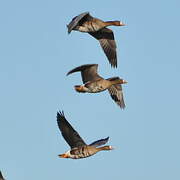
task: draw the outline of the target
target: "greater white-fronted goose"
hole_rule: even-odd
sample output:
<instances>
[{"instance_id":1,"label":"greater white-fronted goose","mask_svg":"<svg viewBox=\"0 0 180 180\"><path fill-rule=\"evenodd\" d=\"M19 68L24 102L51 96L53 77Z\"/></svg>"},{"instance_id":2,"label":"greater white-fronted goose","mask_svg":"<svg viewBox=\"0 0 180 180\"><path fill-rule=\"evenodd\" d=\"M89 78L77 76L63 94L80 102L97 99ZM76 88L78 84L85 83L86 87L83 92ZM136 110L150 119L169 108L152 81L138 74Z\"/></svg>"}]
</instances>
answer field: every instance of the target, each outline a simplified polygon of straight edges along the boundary
<instances>
[{"instance_id":1,"label":"greater white-fronted goose","mask_svg":"<svg viewBox=\"0 0 180 180\"><path fill-rule=\"evenodd\" d=\"M67 75L71 74L72 73L80 71L81 72L82 80L84 84L82 85L78 85L74 86L76 91L79 92L86 93L84 92L93 93L97 93L106 90L107 88L112 98L120 107L121 108L125 108L125 104L124 101L122 88L121 84L127 83L128 82L124 80L119 78L120 77L114 77L106 79L102 78L97 72L98 64L87 64L75 68L68 72Z\"/></svg>"},{"instance_id":2,"label":"greater white-fronted goose","mask_svg":"<svg viewBox=\"0 0 180 180\"><path fill-rule=\"evenodd\" d=\"M68 29L68 33L69 33L73 30L82 32L86 32L88 33L96 39L98 40L112 67L117 67L117 60L116 45L113 32L111 29L105 27L110 26L122 26L126 25L124 24L120 21L103 21L99 19L93 17L88 13L90 12L85 12L73 18L71 22L67 25Z\"/></svg>"},{"instance_id":3,"label":"greater white-fronted goose","mask_svg":"<svg viewBox=\"0 0 180 180\"><path fill-rule=\"evenodd\" d=\"M84 142L84 141L80 136L77 131L73 129L73 128L70 124L66 119L63 111L61 112L57 112L57 123L62 135L66 141L69 145L71 149L63 154L57 155L62 158L67 158L76 159L85 158L93 155L100 151L106 150L110 150L114 149L110 146L101 146L105 144L106 144L109 138L110 137L104 138L106 139L101 139L92 143L88 145ZM99 147L100 146L102 147Z\"/></svg>"}]
</instances>

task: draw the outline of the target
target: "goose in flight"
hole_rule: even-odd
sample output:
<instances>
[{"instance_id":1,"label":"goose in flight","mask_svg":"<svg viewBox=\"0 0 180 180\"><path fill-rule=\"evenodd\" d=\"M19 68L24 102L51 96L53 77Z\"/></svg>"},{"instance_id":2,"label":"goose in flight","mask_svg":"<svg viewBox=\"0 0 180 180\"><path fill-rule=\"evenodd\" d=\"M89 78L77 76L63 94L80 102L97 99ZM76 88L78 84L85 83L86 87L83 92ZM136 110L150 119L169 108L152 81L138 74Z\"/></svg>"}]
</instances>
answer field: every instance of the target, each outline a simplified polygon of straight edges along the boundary
<instances>
[{"instance_id":1,"label":"goose in flight","mask_svg":"<svg viewBox=\"0 0 180 180\"><path fill-rule=\"evenodd\" d=\"M88 33L96 39L98 40L102 48L108 59L108 60L112 67L117 67L117 60L116 43L114 38L114 34L112 30L106 27L109 26L125 26L125 24L120 21L103 21L97 18L92 17L89 12L85 12L73 18L71 22L67 25L68 31L68 33L71 33L72 30L83 32L87 32Z\"/></svg>"},{"instance_id":2,"label":"goose in flight","mask_svg":"<svg viewBox=\"0 0 180 180\"><path fill-rule=\"evenodd\" d=\"M80 71L81 72L82 80L84 84L82 85L77 85L76 84L75 89L77 92L86 93L84 92L93 93L97 93L106 90L108 90L112 99L113 99L120 108L125 108L125 105L124 101L122 88L121 84L124 84L128 82L118 77L114 77L106 79L102 78L97 72L98 64L87 64L75 68L68 72L67 75Z\"/></svg>"},{"instance_id":3,"label":"goose in flight","mask_svg":"<svg viewBox=\"0 0 180 180\"><path fill-rule=\"evenodd\" d=\"M67 158L76 159L85 158L93 155L100 151L107 150L111 150L113 149L112 146L101 146L105 144L106 144L109 138L108 136L107 138L98 140L88 145L84 142L84 141L80 136L76 130L74 130L74 129L66 119L66 118L63 111L62 112L58 111L60 112L57 112L57 123L62 135L65 140L69 145L71 149L63 154L57 155L62 158Z\"/></svg>"}]
</instances>

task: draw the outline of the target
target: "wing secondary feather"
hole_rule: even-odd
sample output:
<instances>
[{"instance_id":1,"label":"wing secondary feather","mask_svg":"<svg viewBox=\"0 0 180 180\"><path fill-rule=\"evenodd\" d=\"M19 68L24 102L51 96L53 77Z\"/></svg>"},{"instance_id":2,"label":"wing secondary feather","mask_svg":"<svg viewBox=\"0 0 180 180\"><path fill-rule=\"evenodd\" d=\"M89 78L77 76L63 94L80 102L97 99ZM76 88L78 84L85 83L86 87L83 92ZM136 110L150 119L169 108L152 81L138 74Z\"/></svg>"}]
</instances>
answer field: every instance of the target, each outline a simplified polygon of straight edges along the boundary
<instances>
[{"instance_id":1,"label":"wing secondary feather","mask_svg":"<svg viewBox=\"0 0 180 180\"><path fill-rule=\"evenodd\" d=\"M73 28L77 26L80 21L86 16L89 15L89 12L83 12L85 13L81 13L80 15L74 17L71 22L67 25L68 29L68 33L70 33L73 29Z\"/></svg>"},{"instance_id":2,"label":"wing secondary feather","mask_svg":"<svg viewBox=\"0 0 180 180\"><path fill-rule=\"evenodd\" d=\"M94 81L99 79L102 78L97 72L97 70L98 64L85 64L87 65L83 65L75 68L68 72L67 75L71 74L72 73L80 71L81 73L82 79L84 84L85 83L89 81Z\"/></svg>"}]
</instances>

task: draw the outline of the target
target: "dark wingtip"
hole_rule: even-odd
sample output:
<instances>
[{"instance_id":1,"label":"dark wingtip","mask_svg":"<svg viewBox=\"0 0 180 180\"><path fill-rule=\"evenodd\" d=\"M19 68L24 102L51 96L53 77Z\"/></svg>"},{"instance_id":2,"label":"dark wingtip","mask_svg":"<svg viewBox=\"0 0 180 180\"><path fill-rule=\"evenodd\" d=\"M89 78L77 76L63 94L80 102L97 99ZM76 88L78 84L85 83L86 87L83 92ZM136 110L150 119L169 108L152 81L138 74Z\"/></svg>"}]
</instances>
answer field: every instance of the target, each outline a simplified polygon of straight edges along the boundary
<instances>
[{"instance_id":1,"label":"dark wingtip","mask_svg":"<svg viewBox=\"0 0 180 180\"><path fill-rule=\"evenodd\" d=\"M112 62L110 62L112 68L117 68L117 60L115 59L113 59Z\"/></svg>"},{"instance_id":2,"label":"dark wingtip","mask_svg":"<svg viewBox=\"0 0 180 180\"><path fill-rule=\"evenodd\" d=\"M69 25L66 25L66 26L68 29L68 34L72 33L71 32L70 27L69 29Z\"/></svg>"},{"instance_id":3,"label":"dark wingtip","mask_svg":"<svg viewBox=\"0 0 180 180\"><path fill-rule=\"evenodd\" d=\"M60 117L64 117L64 111L59 111L61 110L57 111L57 118Z\"/></svg>"},{"instance_id":4,"label":"dark wingtip","mask_svg":"<svg viewBox=\"0 0 180 180\"><path fill-rule=\"evenodd\" d=\"M70 74L77 72L80 72L84 70L85 69L87 69L91 67L92 66L98 66L98 64L86 64L76 67L68 72L66 75L67 76Z\"/></svg>"},{"instance_id":5,"label":"dark wingtip","mask_svg":"<svg viewBox=\"0 0 180 180\"><path fill-rule=\"evenodd\" d=\"M70 70L66 75L67 77L70 73Z\"/></svg>"},{"instance_id":6,"label":"dark wingtip","mask_svg":"<svg viewBox=\"0 0 180 180\"><path fill-rule=\"evenodd\" d=\"M124 110L126 106L125 105L124 100L120 101L117 97L116 95L112 94L110 95L111 97L119 107L123 110Z\"/></svg>"},{"instance_id":7,"label":"dark wingtip","mask_svg":"<svg viewBox=\"0 0 180 180\"><path fill-rule=\"evenodd\" d=\"M117 65L111 64L111 68L117 68Z\"/></svg>"},{"instance_id":8,"label":"dark wingtip","mask_svg":"<svg viewBox=\"0 0 180 180\"><path fill-rule=\"evenodd\" d=\"M68 76L70 74L74 73L72 72L77 72L75 71L74 70L74 69L70 71L65 75Z\"/></svg>"},{"instance_id":9,"label":"dark wingtip","mask_svg":"<svg viewBox=\"0 0 180 180\"><path fill-rule=\"evenodd\" d=\"M117 64L116 64L112 66L114 67L112 68L117 68Z\"/></svg>"},{"instance_id":10,"label":"dark wingtip","mask_svg":"<svg viewBox=\"0 0 180 180\"><path fill-rule=\"evenodd\" d=\"M109 136L106 138L104 139L108 141L109 140Z\"/></svg>"},{"instance_id":11,"label":"dark wingtip","mask_svg":"<svg viewBox=\"0 0 180 180\"><path fill-rule=\"evenodd\" d=\"M123 111L126 107L125 104L121 104L123 105L120 105L120 107Z\"/></svg>"},{"instance_id":12,"label":"dark wingtip","mask_svg":"<svg viewBox=\"0 0 180 180\"><path fill-rule=\"evenodd\" d=\"M0 178L4 180L1 170L0 173Z\"/></svg>"},{"instance_id":13,"label":"dark wingtip","mask_svg":"<svg viewBox=\"0 0 180 180\"><path fill-rule=\"evenodd\" d=\"M126 107L124 102L117 103L117 104L123 111L125 108Z\"/></svg>"}]
</instances>

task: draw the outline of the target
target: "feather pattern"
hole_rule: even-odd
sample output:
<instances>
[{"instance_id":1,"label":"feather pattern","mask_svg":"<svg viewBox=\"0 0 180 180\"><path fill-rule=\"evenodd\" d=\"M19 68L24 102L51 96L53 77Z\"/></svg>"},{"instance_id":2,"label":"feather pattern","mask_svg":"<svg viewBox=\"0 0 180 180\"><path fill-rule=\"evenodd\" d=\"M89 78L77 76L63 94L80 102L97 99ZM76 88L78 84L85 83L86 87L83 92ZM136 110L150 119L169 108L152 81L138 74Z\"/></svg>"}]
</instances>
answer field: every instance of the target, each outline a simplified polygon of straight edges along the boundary
<instances>
[{"instance_id":1,"label":"feather pattern","mask_svg":"<svg viewBox=\"0 0 180 180\"><path fill-rule=\"evenodd\" d=\"M104 28L96 32L89 32L89 34L99 41L100 44L103 50L107 57L109 62L113 67L117 67L117 60L116 45L113 32L112 30L107 28Z\"/></svg>"},{"instance_id":2,"label":"feather pattern","mask_svg":"<svg viewBox=\"0 0 180 180\"><path fill-rule=\"evenodd\" d=\"M88 146L90 146L97 147L103 145L107 143L109 139L109 137L108 137L104 139L102 139L95 141Z\"/></svg>"},{"instance_id":3,"label":"feather pattern","mask_svg":"<svg viewBox=\"0 0 180 180\"><path fill-rule=\"evenodd\" d=\"M88 14L90 17L89 12L83 12L85 13L81 13L80 15L74 17L71 22L67 25L68 29L68 33L72 33L71 32L73 29L74 28L78 25L79 22L80 24L80 20L81 21L87 17L88 17Z\"/></svg>"},{"instance_id":4,"label":"feather pattern","mask_svg":"<svg viewBox=\"0 0 180 180\"><path fill-rule=\"evenodd\" d=\"M122 86L118 84L117 85L113 85L109 88L108 89L109 92L111 97L117 104L118 106L119 104L120 108L124 109L125 108L125 104L123 96Z\"/></svg>"},{"instance_id":5,"label":"feather pattern","mask_svg":"<svg viewBox=\"0 0 180 180\"><path fill-rule=\"evenodd\" d=\"M74 130L74 129L66 119L64 115L64 114L63 110L62 112L57 112L57 120L58 126L62 134L62 135L71 148L71 149L77 147L83 146L86 145L86 144L82 138L80 136L77 131Z\"/></svg>"},{"instance_id":6,"label":"feather pattern","mask_svg":"<svg viewBox=\"0 0 180 180\"><path fill-rule=\"evenodd\" d=\"M75 68L68 72L67 75L71 74L72 73L80 71L81 73L82 78L83 82L84 83L85 83L89 81L95 81L102 78L103 77L99 76L97 72L98 64L85 64L87 65L83 65Z\"/></svg>"}]
</instances>

